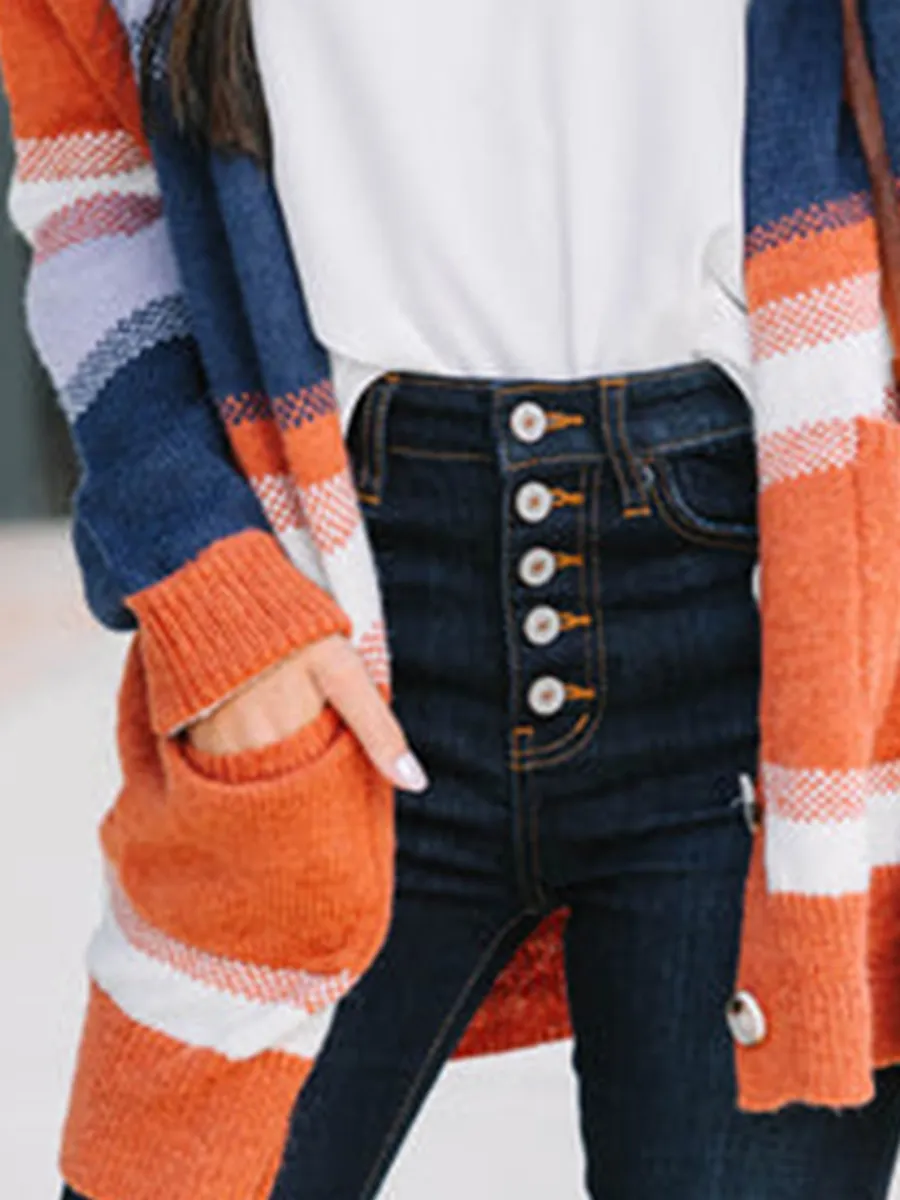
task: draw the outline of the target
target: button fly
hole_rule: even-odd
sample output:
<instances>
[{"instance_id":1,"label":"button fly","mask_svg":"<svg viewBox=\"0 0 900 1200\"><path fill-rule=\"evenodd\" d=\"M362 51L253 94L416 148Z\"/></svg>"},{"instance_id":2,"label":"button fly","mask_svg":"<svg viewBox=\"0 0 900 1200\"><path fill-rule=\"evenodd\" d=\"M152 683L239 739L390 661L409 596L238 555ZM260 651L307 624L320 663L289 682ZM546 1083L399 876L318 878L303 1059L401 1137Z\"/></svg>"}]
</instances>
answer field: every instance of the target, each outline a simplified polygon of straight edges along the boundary
<instances>
[{"instance_id":1,"label":"button fly","mask_svg":"<svg viewBox=\"0 0 900 1200\"><path fill-rule=\"evenodd\" d=\"M546 432L548 423L547 415L544 409L534 401L523 401L516 406L510 414L509 424L512 432L519 441L530 444L540 441Z\"/></svg>"},{"instance_id":2,"label":"button fly","mask_svg":"<svg viewBox=\"0 0 900 1200\"><path fill-rule=\"evenodd\" d=\"M528 523L535 524L544 520L549 514L553 506L553 497L549 488L543 483L536 481L529 481L521 486L518 490L515 497L515 505L516 511L520 518Z\"/></svg>"},{"instance_id":3,"label":"button fly","mask_svg":"<svg viewBox=\"0 0 900 1200\"><path fill-rule=\"evenodd\" d=\"M563 707L566 697L566 689L562 681L552 676L543 676L534 681L528 691L528 703L530 708L536 715L546 717L553 716Z\"/></svg>"},{"instance_id":4,"label":"button fly","mask_svg":"<svg viewBox=\"0 0 900 1200\"><path fill-rule=\"evenodd\" d=\"M557 566L555 555L548 549L544 547L533 547L523 555L519 562L518 573L522 582L531 587L538 587L548 582L556 574Z\"/></svg>"},{"instance_id":5,"label":"button fly","mask_svg":"<svg viewBox=\"0 0 900 1200\"><path fill-rule=\"evenodd\" d=\"M528 641L535 645L543 646L551 644L557 639L561 631L561 618L558 611L548 605L541 605L532 609L527 615L524 622L524 634Z\"/></svg>"}]
</instances>

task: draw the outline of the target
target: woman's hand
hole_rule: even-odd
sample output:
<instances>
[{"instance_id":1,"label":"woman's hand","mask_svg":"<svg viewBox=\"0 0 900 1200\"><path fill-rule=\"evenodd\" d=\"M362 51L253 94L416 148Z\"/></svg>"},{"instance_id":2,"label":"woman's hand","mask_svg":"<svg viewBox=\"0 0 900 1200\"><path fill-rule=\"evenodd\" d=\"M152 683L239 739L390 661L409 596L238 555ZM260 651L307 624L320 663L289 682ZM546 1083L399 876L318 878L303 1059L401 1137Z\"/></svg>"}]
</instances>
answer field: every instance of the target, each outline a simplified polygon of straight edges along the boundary
<instances>
[{"instance_id":1,"label":"woman's hand","mask_svg":"<svg viewBox=\"0 0 900 1200\"><path fill-rule=\"evenodd\" d=\"M423 768L410 749L396 717L371 680L363 663L344 636L335 635L319 640L267 670L229 698L210 715L197 721L186 733L191 744L202 752L224 756L282 741L313 720L330 704L355 734L375 766L396 788L421 793L430 785Z\"/></svg>"}]
</instances>

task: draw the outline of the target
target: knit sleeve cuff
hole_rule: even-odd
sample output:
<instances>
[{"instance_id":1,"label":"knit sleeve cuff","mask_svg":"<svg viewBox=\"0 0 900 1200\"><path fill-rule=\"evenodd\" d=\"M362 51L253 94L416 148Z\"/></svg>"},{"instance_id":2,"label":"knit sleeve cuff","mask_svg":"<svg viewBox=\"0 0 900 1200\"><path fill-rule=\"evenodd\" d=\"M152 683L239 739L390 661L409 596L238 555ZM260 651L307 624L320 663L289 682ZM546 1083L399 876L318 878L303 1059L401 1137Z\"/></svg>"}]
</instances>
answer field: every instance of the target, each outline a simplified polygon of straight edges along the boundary
<instances>
[{"instance_id":1,"label":"knit sleeve cuff","mask_svg":"<svg viewBox=\"0 0 900 1200\"><path fill-rule=\"evenodd\" d=\"M350 635L350 620L333 598L293 566L271 534L252 530L218 541L168 578L128 598L128 605L138 620L146 669L150 716L155 733L173 735L217 706L223 699L259 673L312 642L333 634Z\"/></svg>"}]
</instances>

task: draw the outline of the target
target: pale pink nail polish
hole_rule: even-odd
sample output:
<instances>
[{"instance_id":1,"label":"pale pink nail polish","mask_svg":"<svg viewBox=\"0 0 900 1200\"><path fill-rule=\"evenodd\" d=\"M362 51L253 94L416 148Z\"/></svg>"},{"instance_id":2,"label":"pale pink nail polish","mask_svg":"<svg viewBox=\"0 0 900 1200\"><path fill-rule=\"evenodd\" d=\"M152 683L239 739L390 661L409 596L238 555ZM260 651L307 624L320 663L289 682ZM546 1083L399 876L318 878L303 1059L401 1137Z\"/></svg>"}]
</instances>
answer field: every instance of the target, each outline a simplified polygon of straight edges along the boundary
<instances>
[{"instance_id":1,"label":"pale pink nail polish","mask_svg":"<svg viewBox=\"0 0 900 1200\"><path fill-rule=\"evenodd\" d=\"M416 793L424 792L430 785L430 781L422 765L412 752L405 752L396 759L393 765L392 776L399 788Z\"/></svg>"}]
</instances>

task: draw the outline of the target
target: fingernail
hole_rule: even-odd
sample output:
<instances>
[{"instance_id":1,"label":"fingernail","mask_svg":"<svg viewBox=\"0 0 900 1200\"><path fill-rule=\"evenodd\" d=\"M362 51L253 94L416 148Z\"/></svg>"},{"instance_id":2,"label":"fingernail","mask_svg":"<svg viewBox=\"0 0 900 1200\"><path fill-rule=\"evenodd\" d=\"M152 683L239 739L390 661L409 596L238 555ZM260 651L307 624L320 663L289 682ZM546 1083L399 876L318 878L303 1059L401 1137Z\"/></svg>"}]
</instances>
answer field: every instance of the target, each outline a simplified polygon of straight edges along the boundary
<instances>
[{"instance_id":1,"label":"fingernail","mask_svg":"<svg viewBox=\"0 0 900 1200\"><path fill-rule=\"evenodd\" d=\"M392 776L399 787L405 790L417 793L425 791L429 787L430 782L420 762L412 752L407 751L398 757L393 764Z\"/></svg>"}]
</instances>

